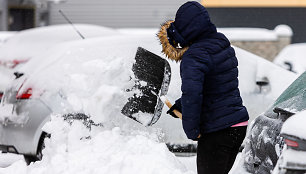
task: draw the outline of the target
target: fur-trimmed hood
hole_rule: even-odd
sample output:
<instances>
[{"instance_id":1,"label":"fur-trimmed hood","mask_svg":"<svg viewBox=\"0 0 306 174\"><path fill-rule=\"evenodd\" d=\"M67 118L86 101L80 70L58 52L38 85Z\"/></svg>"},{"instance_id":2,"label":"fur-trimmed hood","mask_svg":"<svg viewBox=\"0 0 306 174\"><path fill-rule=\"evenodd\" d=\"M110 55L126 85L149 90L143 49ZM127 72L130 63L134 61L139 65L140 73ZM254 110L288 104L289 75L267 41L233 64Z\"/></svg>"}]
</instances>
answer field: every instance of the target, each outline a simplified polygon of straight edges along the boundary
<instances>
[{"instance_id":1,"label":"fur-trimmed hood","mask_svg":"<svg viewBox=\"0 0 306 174\"><path fill-rule=\"evenodd\" d=\"M157 35L159 39L162 46L162 52L170 59L176 61L180 61L184 53L187 51L188 47L182 48L177 48L170 44L167 33L167 30L174 21L170 20L161 25L160 31L159 31Z\"/></svg>"},{"instance_id":2,"label":"fur-trimmed hood","mask_svg":"<svg viewBox=\"0 0 306 174\"><path fill-rule=\"evenodd\" d=\"M210 37L212 34L217 33L216 27L211 21L208 13L204 6L199 3L195 1L189 1L182 5L178 10L176 14L175 21L168 21L160 26L161 28L158 34L157 34L162 45L162 50L166 55L170 59L177 61L181 60L183 55L191 44L197 42L202 39Z\"/></svg>"}]
</instances>

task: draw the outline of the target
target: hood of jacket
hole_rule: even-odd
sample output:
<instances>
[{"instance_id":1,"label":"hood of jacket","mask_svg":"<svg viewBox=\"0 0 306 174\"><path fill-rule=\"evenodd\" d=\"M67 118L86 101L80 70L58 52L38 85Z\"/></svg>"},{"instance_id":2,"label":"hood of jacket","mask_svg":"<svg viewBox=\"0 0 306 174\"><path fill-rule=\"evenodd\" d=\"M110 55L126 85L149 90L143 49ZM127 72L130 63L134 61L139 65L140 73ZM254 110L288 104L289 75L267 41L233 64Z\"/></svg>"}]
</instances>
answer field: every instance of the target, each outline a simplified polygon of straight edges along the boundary
<instances>
[{"instance_id":1,"label":"hood of jacket","mask_svg":"<svg viewBox=\"0 0 306 174\"><path fill-rule=\"evenodd\" d=\"M201 38L206 38L213 34L217 32L215 25L211 21L208 13L204 6L195 1L189 1L182 5L178 10L176 14L175 21L167 21L166 23L162 24L159 33L157 34L162 45L162 50L166 55L169 58L176 61L179 61L183 55L187 50L189 45L195 42Z\"/></svg>"}]
</instances>

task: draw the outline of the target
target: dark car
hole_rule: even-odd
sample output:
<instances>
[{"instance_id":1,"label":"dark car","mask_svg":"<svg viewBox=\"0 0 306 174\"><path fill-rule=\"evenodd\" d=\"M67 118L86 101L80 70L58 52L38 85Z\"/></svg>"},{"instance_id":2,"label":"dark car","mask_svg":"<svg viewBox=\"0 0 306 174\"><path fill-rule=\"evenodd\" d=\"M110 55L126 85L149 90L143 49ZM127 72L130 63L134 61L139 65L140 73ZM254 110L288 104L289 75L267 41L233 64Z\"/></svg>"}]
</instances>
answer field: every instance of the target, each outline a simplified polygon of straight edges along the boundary
<instances>
[{"instance_id":1,"label":"dark car","mask_svg":"<svg viewBox=\"0 0 306 174\"><path fill-rule=\"evenodd\" d=\"M281 155L284 144L284 141L280 134L281 129L284 122L291 116L306 109L306 72L304 72L283 92L269 109L265 112L257 117L252 123L249 128L248 134L245 143L245 147L242 153L242 157L244 158L244 162L243 167L249 172L255 174L270 174L273 170L276 165L280 155Z\"/></svg>"}]
</instances>

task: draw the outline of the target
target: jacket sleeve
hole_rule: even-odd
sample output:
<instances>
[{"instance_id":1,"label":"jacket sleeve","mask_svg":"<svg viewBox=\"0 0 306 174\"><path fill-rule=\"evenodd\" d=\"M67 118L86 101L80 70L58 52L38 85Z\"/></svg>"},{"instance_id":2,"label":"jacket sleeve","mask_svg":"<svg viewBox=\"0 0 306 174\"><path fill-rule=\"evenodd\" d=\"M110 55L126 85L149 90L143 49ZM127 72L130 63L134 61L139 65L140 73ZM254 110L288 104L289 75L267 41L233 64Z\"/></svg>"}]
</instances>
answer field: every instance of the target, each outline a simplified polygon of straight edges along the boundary
<instances>
[{"instance_id":1,"label":"jacket sleeve","mask_svg":"<svg viewBox=\"0 0 306 174\"><path fill-rule=\"evenodd\" d=\"M195 54L191 54L187 51L184 55L180 67L182 82L181 90L182 90L181 104L182 108L183 128L188 138L193 140L197 139L197 138L200 133L200 127L202 108L203 95L203 91L205 75L209 72L211 65L211 60L209 54L205 51L200 51L200 53Z\"/></svg>"},{"instance_id":2,"label":"jacket sleeve","mask_svg":"<svg viewBox=\"0 0 306 174\"><path fill-rule=\"evenodd\" d=\"M176 100L175 103L176 106L178 111L181 112L182 112L181 99L182 98L180 98Z\"/></svg>"}]
</instances>

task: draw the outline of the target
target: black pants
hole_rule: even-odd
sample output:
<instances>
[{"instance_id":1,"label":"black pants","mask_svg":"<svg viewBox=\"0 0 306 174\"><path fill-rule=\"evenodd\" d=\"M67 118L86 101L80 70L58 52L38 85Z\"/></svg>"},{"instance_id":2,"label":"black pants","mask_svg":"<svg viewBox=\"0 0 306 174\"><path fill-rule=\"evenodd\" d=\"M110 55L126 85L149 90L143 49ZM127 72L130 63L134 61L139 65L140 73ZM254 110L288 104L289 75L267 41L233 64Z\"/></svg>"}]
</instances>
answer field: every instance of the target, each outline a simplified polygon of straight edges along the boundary
<instances>
[{"instance_id":1,"label":"black pants","mask_svg":"<svg viewBox=\"0 0 306 174\"><path fill-rule=\"evenodd\" d=\"M197 166L198 174L227 174L230 170L235 160L237 154L245 136L247 127L245 125L240 127L230 127L216 132L205 134L202 136L198 142L197 153Z\"/></svg>"}]
</instances>

